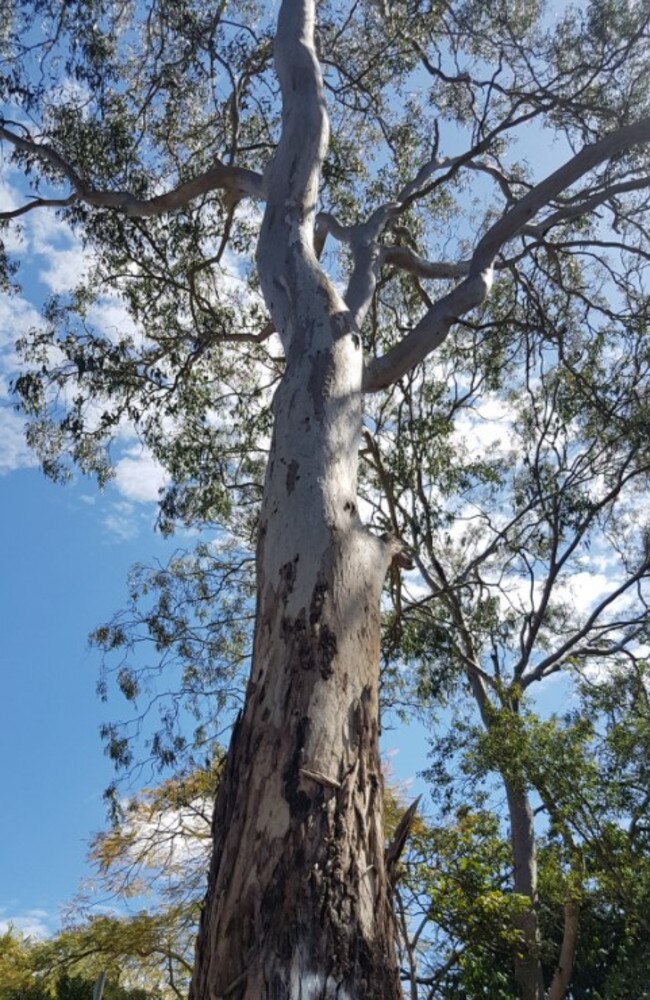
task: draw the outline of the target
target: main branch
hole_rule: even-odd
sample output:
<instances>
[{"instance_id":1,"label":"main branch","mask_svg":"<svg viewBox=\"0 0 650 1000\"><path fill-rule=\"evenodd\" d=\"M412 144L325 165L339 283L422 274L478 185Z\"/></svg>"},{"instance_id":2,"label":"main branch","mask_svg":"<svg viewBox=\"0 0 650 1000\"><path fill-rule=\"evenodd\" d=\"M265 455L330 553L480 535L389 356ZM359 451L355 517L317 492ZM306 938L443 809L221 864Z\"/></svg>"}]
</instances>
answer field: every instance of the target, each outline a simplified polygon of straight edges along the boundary
<instances>
[{"instance_id":1,"label":"main branch","mask_svg":"<svg viewBox=\"0 0 650 1000\"><path fill-rule=\"evenodd\" d=\"M223 164L220 160L210 169L160 195L147 199L139 199L129 192L121 190L101 190L96 188L86 179L49 144L36 142L29 134L21 135L0 123L0 139L7 142L20 152L66 178L72 186L72 192L63 199L35 199L14 210L0 212L0 219L14 218L38 207L47 206L63 207L77 201L96 207L117 210L131 217L148 218L184 207L193 200L214 190L224 190L234 198L239 199L247 196L260 200L265 199L263 176L249 169Z\"/></svg>"},{"instance_id":2,"label":"main branch","mask_svg":"<svg viewBox=\"0 0 650 1000\"><path fill-rule=\"evenodd\" d=\"M452 326L466 313L484 302L491 288L493 270L496 256L506 244L526 229L532 219L564 191L600 164L629 149L650 142L650 118L619 128L594 144L584 147L578 154L531 189L510 208L487 232L479 241L471 259L467 276L456 288L433 304L423 318L411 332L385 355L368 363L364 379L364 391L374 392L391 385L425 358L443 342Z\"/></svg>"}]
</instances>

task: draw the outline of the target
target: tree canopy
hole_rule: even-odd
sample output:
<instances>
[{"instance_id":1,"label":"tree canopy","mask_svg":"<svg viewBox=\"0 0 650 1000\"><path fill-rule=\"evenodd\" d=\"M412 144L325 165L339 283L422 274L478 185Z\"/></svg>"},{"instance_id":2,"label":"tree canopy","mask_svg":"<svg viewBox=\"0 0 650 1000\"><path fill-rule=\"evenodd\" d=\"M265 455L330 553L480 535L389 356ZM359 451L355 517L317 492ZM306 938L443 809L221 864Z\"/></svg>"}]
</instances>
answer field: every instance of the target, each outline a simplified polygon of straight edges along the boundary
<instances>
[{"instance_id":1,"label":"tree canopy","mask_svg":"<svg viewBox=\"0 0 650 1000\"><path fill-rule=\"evenodd\" d=\"M68 458L103 478L111 472L107 447L124 423L133 423L173 478L161 505L164 519L215 520L255 507L268 439L270 394L284 367L251 265L265 170L279 137L280 108L272 58L273 16L253 3L205 5L156 2L138 5L40 0L7 5L2 32L2 138L9 166L26 173L35 194L4 215L6 223L49 205L81 235L88 250L88 277L75 294L49 303L44 327L22 345L27 367L15 385L31 421L30 437L50 475L63 476ZM645 4L597 4L545 14L538 3L454 4L319 3L317 32L331 132L319 194L318 243L325 241L323 264L360 295L369 365L368 390L380 387L383 354L406 373L447 330L428 334L437 293L448 312L469 295L468 271L480 272L504 246L494 266L497 281L478 332L463 322L458 342L480 380L524 377L523 354L515 353L526 329L564 367L583 363L583 349L571 343L576 324L593 331L596 371L599 343L619 337L630 379L643 377L643 360L633 348L648 322L640 278L647 258L644 214L648 184L645 72L647 20ZM139 331L104 336L87 321L92 301L113 293L125 300ZM427 315L413 360L403 360L403 332ZM376 243L381 252L370 276L361 250ZM552 150L549 159L534 156L543 145ZM614 398L601 401L607 413L618 404Z\"/></svg>"}]
</instances>

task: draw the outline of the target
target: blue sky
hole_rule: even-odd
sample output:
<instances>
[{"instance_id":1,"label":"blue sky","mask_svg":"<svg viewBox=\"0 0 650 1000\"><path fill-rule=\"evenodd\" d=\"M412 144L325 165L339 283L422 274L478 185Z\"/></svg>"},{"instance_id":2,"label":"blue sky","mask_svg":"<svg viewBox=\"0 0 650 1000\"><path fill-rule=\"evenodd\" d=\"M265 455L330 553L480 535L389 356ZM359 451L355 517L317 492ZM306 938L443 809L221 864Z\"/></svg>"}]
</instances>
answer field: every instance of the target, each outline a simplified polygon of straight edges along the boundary
<instances>
[{"instance_id":1,"label":"blue sky","mask_svg":"<svg viewBox=\"0 0 650 1000\"><path fill-rule=\"evenodd\" d=\"M7 385L16 366L13 347L16 337L38 321L38 307L49 292L63 292L75 284L85 263L80 247L52 213L35 213L26 220L21 240L10 236L9 247L22 257L20 296L0 296L0 521L2 528L0 663L2 674L0 709L3 819L0 835L0 932L9 922L31 933L42 933L57 926L59 907L73 896L86 869L85 854L88 837L105 823L102 792L112 777L111 763L104 757L98 731L101 722L111 717L111 706L101 705L95 691L100 658L87 647L89 630L107 619L125 603L127 570L134 562L166 557L179 541L166 541L154 533L155 499L163 473L126 433L120 445L115 481L101 495L90 481L78 477L64 488L45 480L23 440L23 419L13 412ZM105 299L94 319L108 330L129 322L118 302ZM20 197L21 183L17 175L0 177L0 207L11 207Z\"/></svg>"},{"instance_id":2,"label":"blue sky","mask_svg":"<svg viewBox=\"0 0 650 1000\"><path fill-rule=\"evenodd\" d=\"M75 893L84 865L85 843L91 832L102 826L104 809L100 794L111 779L111 765L102 752L97 730L108 709L96 698L97 656L88 650L87 633L123 602L127 569L139 556L159 553L165 546L145 530L129 539L118 536L106 523L115 502L109 492L90 505L86 483L60 489L45 481L37 469L23 469L5 475L0 483L0 517L3 528L3 568L0 584L3 625L0 635L3 693L0 705L0 751L4 818L0 838L0 924L12 918L17 926L50 926L57 921L58 906Z\"/></svg>"}]
</instances>

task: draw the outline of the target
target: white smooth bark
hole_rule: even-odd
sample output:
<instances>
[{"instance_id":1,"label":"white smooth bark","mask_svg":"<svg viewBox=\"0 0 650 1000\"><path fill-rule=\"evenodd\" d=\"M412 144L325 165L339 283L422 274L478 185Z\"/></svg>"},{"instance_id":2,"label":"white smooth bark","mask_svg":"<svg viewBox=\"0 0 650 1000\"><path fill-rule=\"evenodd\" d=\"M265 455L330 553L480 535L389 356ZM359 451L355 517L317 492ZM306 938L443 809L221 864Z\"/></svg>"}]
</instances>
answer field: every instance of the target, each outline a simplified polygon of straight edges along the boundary
<instances>
[{"instance_id":1,"label":"white smooth bark","mask_svg":"<svg viewBox=\"0 0 650 1000\"><path fill-rule=\"evenodd\" d=\"M328 123L313 42L314 0L283 0L274 54L283 97L282 137L267 175L268 195L256 258L266 302L286 352L287 368L273 403L274 427L259 529L257 560L257 617L252 669L244 712L234 734L215 809L215 846L196 957L190 1000L212 1000L216 997L343 1000L399 1000L394 925L385 871L380 760L378 750L379 598L393 548L364 529L357 512L357 468L361 427L363 363L360 338L349 310L322 272L314 250L314 226L320 169L328 138Z\"/></svg>"}]
</instances>

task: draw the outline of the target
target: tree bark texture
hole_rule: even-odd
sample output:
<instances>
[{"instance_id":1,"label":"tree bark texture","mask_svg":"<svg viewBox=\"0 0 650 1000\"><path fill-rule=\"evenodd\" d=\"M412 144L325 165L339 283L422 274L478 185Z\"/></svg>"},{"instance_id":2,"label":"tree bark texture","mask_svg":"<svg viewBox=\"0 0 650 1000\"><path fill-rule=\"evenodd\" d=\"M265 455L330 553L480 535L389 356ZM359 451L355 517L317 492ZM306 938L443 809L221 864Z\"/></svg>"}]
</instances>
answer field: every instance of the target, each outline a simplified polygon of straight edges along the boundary
<instances>
[{"instance_id":1,"label":"tree bark texture","mask_svg":"<svg viewBox=\"0 0 650 1000\"><path fill-rule=\"evenodd\" d=\"M395 953L395 934L384 861L382 786L378 748L379 599L392 548L362 527L357 510L357 468L361 426L363 361L360 340L348 308L322 273L313 250L314 215L319 171L329 135L320 73L313 49L313 2L283 0L274 54L283 95L283 133L268 178L267 205L257 254L261 285L287 357L286 371L274 400L274 428L258 537L256 634L246 703L234 733L214 815L214 850L198 942L190 999L361 1000L396 1000L400 995Z\"/></svg>"},{"instance_id":2,"label":"tree bark texture","mask_svg":"<svg viewBox=\"0 0 650 1000\"><path fill-rule=\"evenodd\" d=\"M370 536L359 523L354 488L360 398L351 383L360 381L359 350L351 333L332 337L329 350L306 353L291 366L275 400L275 431L259 538L258 611L252 674L245 708L234 735L214 817L215 849L197 953L192 1000L211 1000L223 996L254 998L397 998L392 917L384 868L381 779L378 746L379 595L387 557L384 543Z\"/></svg>"}]
</instances>

